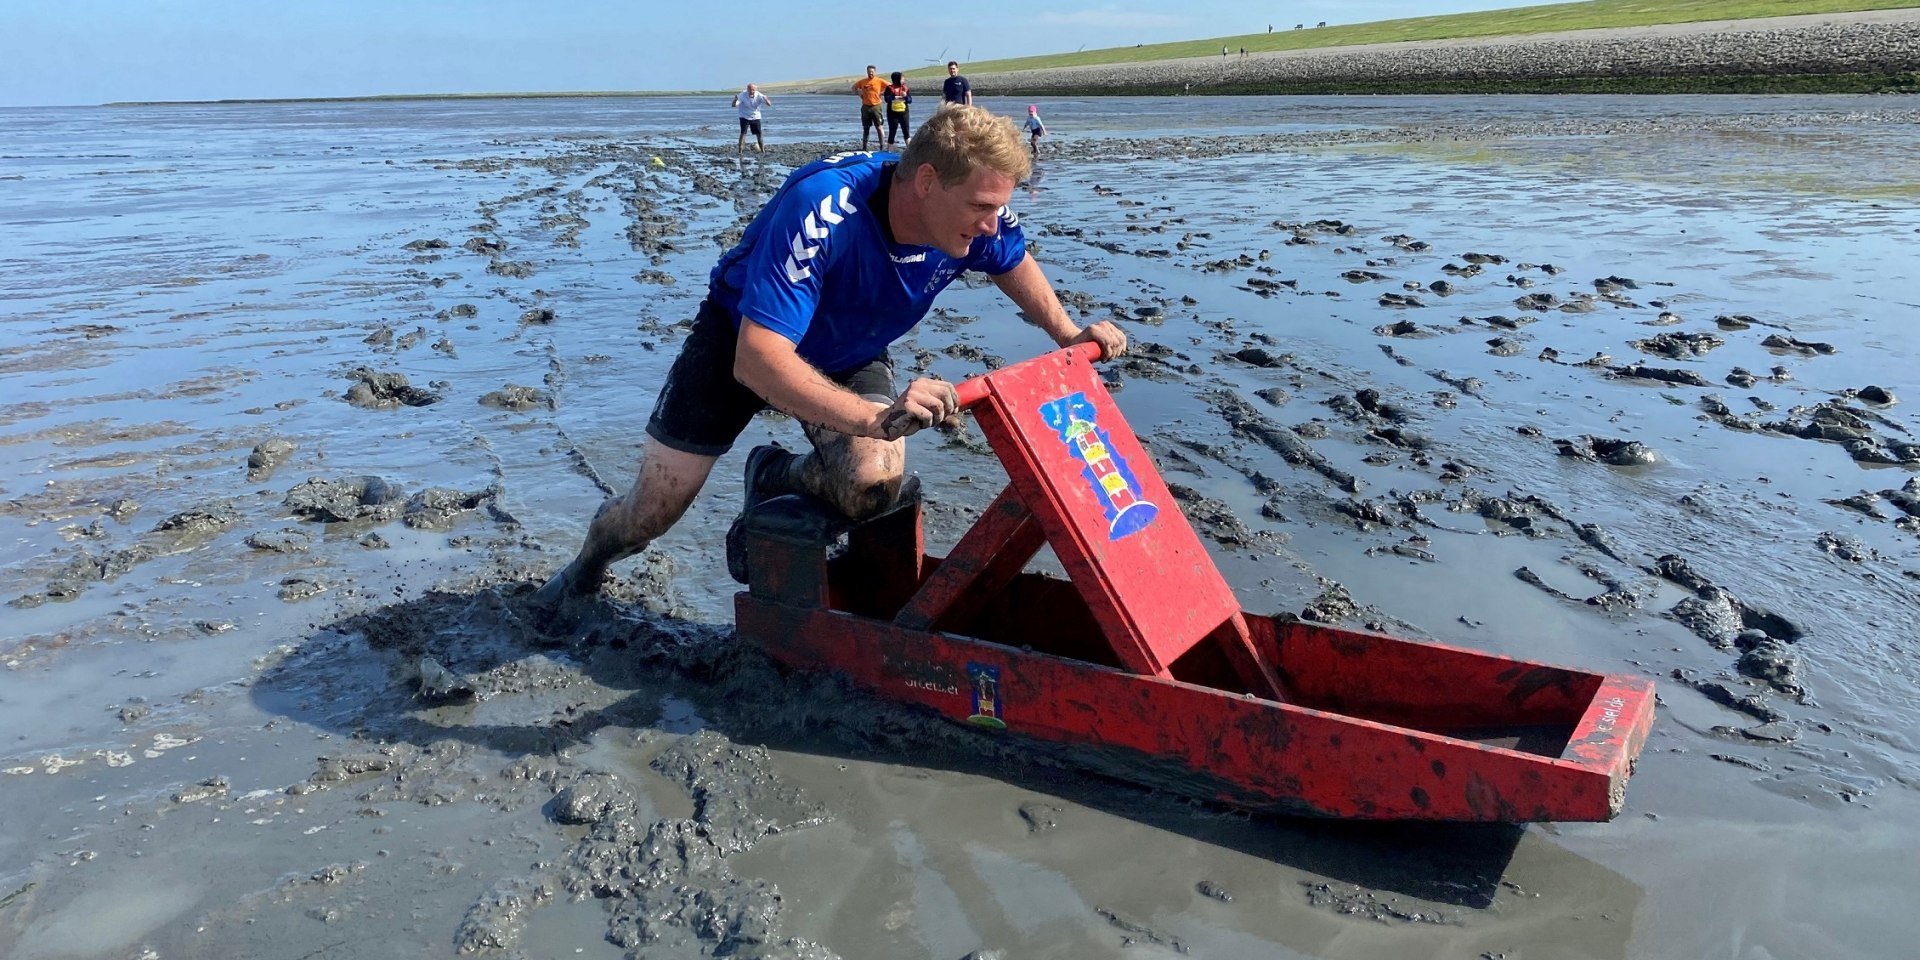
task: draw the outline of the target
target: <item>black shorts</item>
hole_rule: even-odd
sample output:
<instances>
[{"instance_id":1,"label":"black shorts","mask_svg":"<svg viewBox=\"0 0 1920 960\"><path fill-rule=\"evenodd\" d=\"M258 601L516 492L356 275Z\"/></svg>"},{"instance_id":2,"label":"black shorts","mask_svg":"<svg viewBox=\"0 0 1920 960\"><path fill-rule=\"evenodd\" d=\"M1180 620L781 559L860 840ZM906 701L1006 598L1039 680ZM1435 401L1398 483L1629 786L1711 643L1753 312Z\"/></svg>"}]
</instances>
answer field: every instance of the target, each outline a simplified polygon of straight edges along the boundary
<instances>
[{"instance_id":1,"label":"black shorts","mask_svg":"<svg viewBox=\"0 0 1920 960\"><path fill-rule=\"evenodd\" d=\"M768 407L763 399L733 378L737 333L733 319L710 301L703 301L691 330L662 387L646 429L648 435L669 448L692 454L715 457L725 454L757 413ZM849 370L827 373L828 378L871 400L890 404L896 396L890 355L885 354Z\"/></svg>"},{"instance_id":2,"label":"black shorts","mask_svg":"<svg viewBox=\"0 0 1920 960\"><path fill-rule=\"evenodd\" d=\"M758 137L762 132L762 120L743 117L739 119L740 134L744 134L751 132Z\"/></svg>"}]
</instances>

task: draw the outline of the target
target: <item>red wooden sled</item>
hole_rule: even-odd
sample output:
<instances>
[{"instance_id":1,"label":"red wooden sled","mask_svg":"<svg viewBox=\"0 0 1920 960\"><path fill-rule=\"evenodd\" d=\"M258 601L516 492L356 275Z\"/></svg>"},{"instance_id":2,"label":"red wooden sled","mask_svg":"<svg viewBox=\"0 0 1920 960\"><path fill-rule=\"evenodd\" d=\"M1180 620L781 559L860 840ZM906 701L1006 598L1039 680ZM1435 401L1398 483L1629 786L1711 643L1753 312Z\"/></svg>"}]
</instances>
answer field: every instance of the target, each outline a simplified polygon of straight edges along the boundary
<instances>
[{"instance_id":1,"label":"red wooden sled","mask_svg":"<svg viewBox=\"0 0 1920 960\"><path fill-rule=\"evenodd\" d=\"M1255 810L1347 818L1464 821L1606 821L1621 813L1627 780L1653 720L1653 687L1648 679L1571 670L1443 645L1244 612L1091 367L1098 348L1088 344L1029 360L959 385L962 404L972 410L1012 481L945 559L926 555L917 494L879 518L855 525L805 497L779 497L760 505L746 518L749 588L736 596L737 632L792 668L841 674L870 691L988 729L1066 744L1098 769ZM1022 572L1042 544L1050 545L1071 579Z\"/></svg>"}]
</instances>

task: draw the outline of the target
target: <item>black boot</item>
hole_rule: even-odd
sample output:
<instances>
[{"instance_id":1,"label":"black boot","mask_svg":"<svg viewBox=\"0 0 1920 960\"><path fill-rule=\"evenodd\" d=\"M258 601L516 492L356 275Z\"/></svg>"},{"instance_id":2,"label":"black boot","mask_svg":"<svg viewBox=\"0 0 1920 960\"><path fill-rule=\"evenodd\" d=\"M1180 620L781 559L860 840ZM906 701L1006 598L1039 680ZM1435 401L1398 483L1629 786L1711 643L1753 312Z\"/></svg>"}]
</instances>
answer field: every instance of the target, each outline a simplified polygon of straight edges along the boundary
<instances>
[{"instance_id":1,"label":"black boot","mask_svg":"<svg viewBox=\"0 0 1920 960\"><path fill-rule=\"evenodd\" d=\"M754 507L774 497L798 491L791 478L792 470L799 457L776 443L756 447L749 452L743 472L743 502L741 511L730 526L725 542L729 574L739 583L746 584L749 578L748 561L744 539L744 521L747 513Z\"/></svg>"}]
</instances>

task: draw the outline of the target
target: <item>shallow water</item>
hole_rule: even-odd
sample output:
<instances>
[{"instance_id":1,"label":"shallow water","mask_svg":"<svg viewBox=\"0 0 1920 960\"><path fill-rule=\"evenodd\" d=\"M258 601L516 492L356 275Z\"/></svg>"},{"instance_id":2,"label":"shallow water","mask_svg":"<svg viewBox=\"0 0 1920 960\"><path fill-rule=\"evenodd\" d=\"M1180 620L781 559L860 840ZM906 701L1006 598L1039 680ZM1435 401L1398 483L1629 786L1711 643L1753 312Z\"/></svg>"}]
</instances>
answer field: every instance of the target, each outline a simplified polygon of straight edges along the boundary
<instances>
[{"instance_id":1,"label":"shallow water","mask_svg":"<svg viewBox=\"0 0 1920 960\"><path fill-rule=\"evenodd\" d=\"M1920 231L1909 154L1920 131L1889 98L1124 98L1043 103L1056 148L1014 199L1051 275L1094 318L1161 307L1130 334L1181 356L1129 368L1116 399L1170 478L1227 505L1250 531L1202 530L1248 610L1297 611L1337 580L1361 607L1354 621L1535 659L1656 678L1662 711L1618 821L1493 832L1252 820L965 747L965 739L872 743L844 729L885 710L798 684L743 701L727 681L628 665L660 619L602 619L552 650L521 642L513 603L488 603L490 584L535 578L568 557L605 484L625 488L656 388L720 246L805 151L845 147L845 100L782 96L768 116L772 141L820 143L736 163L725 98L13 110L0 125L0 449L0 600L0 717L0 955L443 955L471 942L462 918L515 879L553 877L591 828L554 823L546 799L585 770L627 777L652 821L703 816L696 791L648 766L703 731L772 747L767 776L804 790L826 819L761 838L702 884L764 879L784 894L765 956L807 955L791 936L844 956L1039 956L1896 956L1916 932L1896 898L1913 887L1919 672L1903 647L1920 626L1920 540L1888 497L1865 512L1828 502L1905 485L1917 469L1856 463L1840 444L1730 427L1704 413L1706 395L1762 422L1869 385L1920 395ZM686 630L729 621L733 590L715 546L737 507L738 454L769 437L798 442L790 422L757 420L683 524L654 548L675 568L640 591ZM1663 615L1690 592L1647 569L1674 553L1736 597L1796 623L1799 697L1735 673L1737 657ZM282 498L300 480L368 474L402 487L498 492L446 532L372 520L321 526L292 516ZM1045 347L984 285L953 289L895 357L953 378ZM436 707L414 702L398 646L359 643L352 613L385 608L425 624L433 653L484 683L477 705ZM508 953L618 956L619 898L570 902L563 892L528 900ZM925 437L912 442L939 551L999 487L991 459ZM1228 428L1213 397L1234 392L1365 484L1354 497ZM1611 538L1613 556L1538 514L1531 535L1481 514L1481 496L1533 495ZM341 399L362 364L444 393L432 406L362 411ZM1640 441L1658 453L1652 466L1622 468L1559 455L1552 440L1587 435ZM1427 451L1381 441L1382 421L1325 404L1365 387L1405 410ZM1574 363L1598 354L1701 374L1710 388L1616 378ZM383 751L394 767L308 793L317 758ZM1676 670L1786 716L1789 744L1680 681ZM1726 342L1698 359L1649 357L1628 342L1668 332L1714 333ZM1546 291L1577 305L1606 276L1638 284L1582 313L1519 310L1515 297ZM155 529L164 518L224 500L234 519L201 536ZM1852 403L1887 441L1913 441L1906 405ZM549 390L554 405L510 412L476 402L509 382ZM247 452L272 436L298 445L269 478L247 480ZM248 535L288 527L312 534L305 553L249 549ZM1210 157L1194 143L1216 134L1296 138ZM499 240L531 276L497 276L470 237ZM73 575L75 559L138 548L108 579ZM1760 345L1769 333L1831 344L1833 354L1790 355ZM1470 251L1506 257L1472 278L1442 272ZM1226 356L1255 343L1290 359L1262 368ZM317 598L283 601L288 579L325 580ZM1615 587L1634 598L1612 614L1583 600ZM1393 521L1358 524L1341 503L1379 505ZM209 777L227 778L224 795L186 800ZM1351 223L1351 236L1275 224ZM1422 307L1383 307L1381 293L1412 294ZM1723 382L1736 365L1760 377L1748 388ZM1513 576L1523 566L1566 600Z\"/></svg>"}]
</instances>

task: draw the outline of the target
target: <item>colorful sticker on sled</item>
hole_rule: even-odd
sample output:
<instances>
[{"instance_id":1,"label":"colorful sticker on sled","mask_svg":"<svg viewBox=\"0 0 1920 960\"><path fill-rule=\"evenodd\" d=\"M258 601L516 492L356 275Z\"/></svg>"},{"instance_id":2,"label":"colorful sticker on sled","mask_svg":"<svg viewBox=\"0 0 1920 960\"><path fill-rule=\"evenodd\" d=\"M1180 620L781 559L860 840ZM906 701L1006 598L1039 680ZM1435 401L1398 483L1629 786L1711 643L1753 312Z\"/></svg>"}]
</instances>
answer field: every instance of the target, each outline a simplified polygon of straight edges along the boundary
<instances>
[{"instance_id":1,"label":"colorful sticker on sled","mask_svg":"<svg viewBox=\"0 0 1920 960\"><path fill-rule=\"evenodd\" d=\"M1006 729L1006 724L1001 716L1001 702L999 688L999 670L996 666L969 662L966 666L971 685L972 715L967 718L970 723L994 729Z\"/></svg>"},{"instance_id":2,"label":"colorful sticker on sled","mask_svg":"<svg viewBox=\"0 0 1920 960\"><path fill-rule=\"evenodd\" d=\"M1084 467L1082 472L1102 506L1108 524L1110 540L1116 541L1147 527L1159 512L1157 506L1143 499L1140 486L1125 459L1113 452L1108 434L1096 424L1097 410L1082 391L1040 405L1041 416Z\"/></svg>"}]
</instances>

